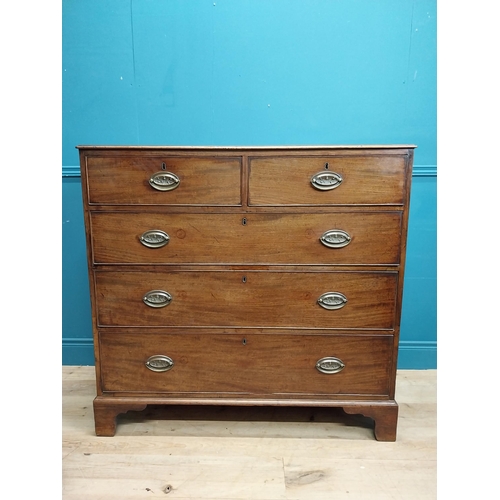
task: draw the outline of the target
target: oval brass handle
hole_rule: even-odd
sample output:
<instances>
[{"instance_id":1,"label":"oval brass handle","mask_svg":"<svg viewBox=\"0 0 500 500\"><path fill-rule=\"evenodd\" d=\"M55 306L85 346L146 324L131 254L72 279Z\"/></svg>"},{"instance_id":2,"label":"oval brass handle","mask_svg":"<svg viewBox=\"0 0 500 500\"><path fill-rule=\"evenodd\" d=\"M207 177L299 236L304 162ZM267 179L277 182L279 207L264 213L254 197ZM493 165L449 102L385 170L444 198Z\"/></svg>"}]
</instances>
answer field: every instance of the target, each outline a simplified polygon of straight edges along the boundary
<instances>
[{"instance_id":1,"label":"oval brass handle","mask_svg":"<svg viewBox=\"0 0 500 500\"><path fill-rule=\"evenodd\" d=\"M180 185L180 181L179 177L175 174L171 172L165 171L159 171L152 175L149 180L149 184L155 189L161 191L170 191L176 189Z\"/></svg>"},{"instance_id":2,"label":"oval brass handle","mask_svg":"<svg viewBox=\"0 0 500 500\"><path fill-rule=\"evenodd\" d=\"M329 248L341 248L347 246L351 241L351 236L345 231L338 229L334 229L325 232L320 238L322 244Z\"/></svg>"},{"instance_id":3,"label":"oval brass handle","mask_svg":"<svg viewBox=\"0 0 500 500\"><path fill-rule=\"evenodd\" d=\"M335 188L339 187L343 180L342 175L332 171L322 171L312 176L311 181L310 181L314 188L322 191L335 189Z\"/></svg>"},{"instance_id":4,"label":"oval brass handle","mask_svg":"<svg viewBox=\"0 0 500 500\"><path fill-rule=\"evenodd\" d=\"M148 230L143 233L139 238L141 243L145 246L149 248L160 248L168 244L170 239L169 235L165 232L160 230Z\"/></svg>"},{"instance_id":5,"label":"oval brass handle","mask_svg":"<svg viewBox=\"0 0 500 500\"><path fill-rule=\"evenodd\" d=\"M170 357L163 355L154 355L150 357L145 361L145 366L152 371L157 372L164 372L172 369L174 365L174 361Z\"/></svg>"},{"instance_id":6,"label":"oval brass handle","mask_svg":"<svg viewBox=\"0 0 500 500\"><path fill-rule=\"evenodd\" d=\"M341 308L345 306L348 301L346 297L342 293L338 292L328 292L323 294L318 298L317 303L325 309L330 310L336 310Z\"/></svg>"},{"instance_id":7,"label":"oval brass handle","mask_svg":"<svg viewBox=\"0 0 500 500\"><path fill-rule=\"evenodd\" d=\"M325 357L317 361L316 365L316 369L322 373L327 374L334 374L339 372L344 369L345 365L341 360L335 357Z\"/></svg>"},{"instance_id":8,"label":"oval brass handle","mask_svg":"<svg viewBox=\"0 0 500 500\"><path fill-rule=\"evenodd\" d=\"M172 296L168 292L161 290L153 290L146 293L143 298L143 302L148 306L154 308L161 308L169 305L172 300Z\"/></svg>"}]
</instances>

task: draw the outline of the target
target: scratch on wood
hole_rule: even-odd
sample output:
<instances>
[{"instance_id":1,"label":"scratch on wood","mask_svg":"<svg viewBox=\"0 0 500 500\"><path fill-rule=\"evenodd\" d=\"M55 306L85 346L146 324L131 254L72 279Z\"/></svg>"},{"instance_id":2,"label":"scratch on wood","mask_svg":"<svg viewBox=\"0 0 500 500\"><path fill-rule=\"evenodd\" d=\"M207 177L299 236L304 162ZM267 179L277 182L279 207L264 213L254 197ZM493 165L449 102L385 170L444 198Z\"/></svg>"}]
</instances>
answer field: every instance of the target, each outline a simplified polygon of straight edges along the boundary
<instances>
[{"instance_id":1,"label":"scratch on wood","mask_svg":"<svg viewBox=\"0 0 500 500\"><path fill-rule=\"evenodd\" d=\"M312 471L306 471L301 473L297 473L292 475L285 476L285 482L286 486L299 486L313 483L318 481L322 479L326 476L325 472L321 470L314 470Z\"/></svg>"}]
</instances>

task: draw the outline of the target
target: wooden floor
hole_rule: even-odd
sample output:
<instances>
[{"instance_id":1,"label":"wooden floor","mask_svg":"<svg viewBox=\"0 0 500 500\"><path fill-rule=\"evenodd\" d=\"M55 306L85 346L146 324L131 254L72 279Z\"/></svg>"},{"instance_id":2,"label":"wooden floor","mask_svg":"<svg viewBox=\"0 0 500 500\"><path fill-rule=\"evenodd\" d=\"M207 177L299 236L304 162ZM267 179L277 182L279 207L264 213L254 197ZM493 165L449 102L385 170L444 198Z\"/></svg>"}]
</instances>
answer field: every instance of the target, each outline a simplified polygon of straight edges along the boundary
<instances>
[{"instance_id":1,"label":"wooden floor","mask_svg":"<svg viewBox=\"0 0 500 500\"><path fill-rule=\"evenodd\" d=\"M96 437L94 433L92 402L95 395L94 367L64 366L63 370L62 471L64 500L131 499L188 499L317 500L321 499L380 500L427 500L436 498L436 371L399 371L396 398L400 406L397 442L392 443L374 441L371 420L360 416L349 416L337 409L217 407L155 407L119 416L116 437Z\"/></svg>"}]
</instances>

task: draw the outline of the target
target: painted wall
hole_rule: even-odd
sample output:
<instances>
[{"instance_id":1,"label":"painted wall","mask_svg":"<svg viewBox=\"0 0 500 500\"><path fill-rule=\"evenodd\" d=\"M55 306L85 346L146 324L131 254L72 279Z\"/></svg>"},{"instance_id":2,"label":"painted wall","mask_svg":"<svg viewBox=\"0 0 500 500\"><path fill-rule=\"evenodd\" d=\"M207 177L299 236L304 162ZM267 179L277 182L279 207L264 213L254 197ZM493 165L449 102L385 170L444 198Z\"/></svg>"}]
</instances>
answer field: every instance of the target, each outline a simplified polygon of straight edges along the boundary
<instances>
[{"instance_id":1,"label":"painted wall","mask_svg":"<svg viewBox=\"0 0 500 500\"><path fill-rule=\"evenodd\" d=\"M63 171L62 194L63 230L63 364L93 364L91 324L77 144L216 145L318 144L418 144L415 159L401 333L400 368L436 368L436 0L190 0L63 0Z\"/></svg>"}]
</instances>

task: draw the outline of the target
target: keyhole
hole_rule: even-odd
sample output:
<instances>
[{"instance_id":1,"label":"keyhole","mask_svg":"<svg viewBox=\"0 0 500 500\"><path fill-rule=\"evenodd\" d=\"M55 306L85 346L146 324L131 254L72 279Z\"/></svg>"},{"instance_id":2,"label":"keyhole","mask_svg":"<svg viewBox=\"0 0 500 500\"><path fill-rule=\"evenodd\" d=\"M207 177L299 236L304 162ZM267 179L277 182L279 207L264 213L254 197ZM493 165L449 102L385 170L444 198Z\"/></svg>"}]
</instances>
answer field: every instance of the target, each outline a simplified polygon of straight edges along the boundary
<instances>
[{"instance_id":1,"label":"keyhole","mask_svg":"<svg viewBox=\"0 0 500 500\"><path fill-rule=\"evenodd\" d=\"M245 283L246 283L247 279L246 276L243 276L242 278L242 282Z\"/></svg>"},{"instance_id":2,"label":"keyhole","mask_svg":"<svg viewBox=\"0 0 500 500\"><path fill-rule=\"evenodd\" d=\"M327 161L325 164L325 169L329 169L329 164Z\"/></svg>"},{"instance_id":3,"label":"keyhole","mask_svg":"<svg viewBox=\"0 0 500 500\"><path fill-rule=\"evenodd\" d=\"M166 170L166 165L163 161L162 164L162 170Z\"/></svg>"},{"instance_id":4,"label":"keyhole","mask_svg":"<svg viewBox=\"0 0 500 500\"><path fill-rule=\"evenodd\" d=\"M243 338L242 343L244 345L246 345L247 341L246 342L246 338Z\"/></svg>"},{"instance_id":5,"label":"keyhole","mask_svg":"<svg viewBox=\"0 0 500 500\"><path fill-rule=\"evenodd\" d=\"M242 225L245 225L243 226L247 225L247 220L248 219L244 218L242 220Z\"/></svg>"}]
</instances>

